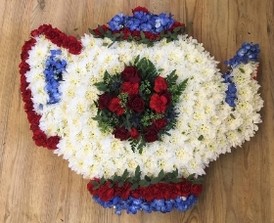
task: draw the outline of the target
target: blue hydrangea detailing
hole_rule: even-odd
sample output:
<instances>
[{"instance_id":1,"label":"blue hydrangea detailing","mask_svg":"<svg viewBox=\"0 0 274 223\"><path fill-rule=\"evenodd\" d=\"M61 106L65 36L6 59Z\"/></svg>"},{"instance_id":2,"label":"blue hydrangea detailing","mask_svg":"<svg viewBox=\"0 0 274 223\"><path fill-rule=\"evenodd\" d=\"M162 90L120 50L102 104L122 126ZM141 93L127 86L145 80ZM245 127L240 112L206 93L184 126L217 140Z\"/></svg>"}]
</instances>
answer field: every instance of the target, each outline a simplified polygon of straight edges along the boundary
<instances>
[{"instance_id":1,"label":"blue hydrangea detailing","mask_svg":"<svg viewBox=\"0 0 274 223\"><path fill-rule=\"evenodd\" d=\"M131 197L130 197L126 200L124 200L119 197L115 197L109 201L107 202L102 201L99 197L95 196L93 198L95 201L105 208L114 208L116 214L120 215L123 210L124 210L129 214L135 214L139 211L144 211L148 213L155 211L164 213L172 211L172 209L176 209L180 211L185 211L189 209L196 203L197 199L194 195L190 195L190 196L184 199L182 197L178 197L175 199L166 200L162 199L156 199L150 202L148 202L143 199L139 198L139 199Z\"/></svg>"},{"instance_id":2,"label":"blue hydrangea detailing","mask_svg":"<svg viewBox=\"0 0 274 223\"><path fill-rule=\"evenodd\" d=\"M114 31L118 31L122 29L123 28L127 28L131 30L132 31L141 31L155 33L160 33L163 31L168 30L172 26L175 21L172 17L172 16L173 15L169 14L162 13L158 15L147 12L141 11L135 11L134 13L133 11L133 16L128 16L121 13L114 16L108 23L110 30Z\"/></svg>"},{"instance_id":3,"label":"blue hydrangea detailing","mask_svg":"<svg viewBox=\"0 0 274 223\"><path fill-rule=\"evenodd\" d=\"M233 68L240 64L240 63L244 63L245 64L251 61L255 62L258 61L258 55L260 51L259 46L258 44L248 43L243 43L240 49L239 49L234 57L227 61L228 66L232 67Z\"/></svg>"},{"instance_id":4,"label":"blue hydrangea detailing","mask_svg":"<svg viewBox=\"0 0 274 223\"><path fill-rule=\"evenodd\" d=\"M62 75L65 70L67 65L66 61L60 58L61 52L62 54L61 50L50 50L50 55L47 59L45 64L45 68L44 72L46 85L46 90L49 96L48 104L54 104L59 102L61 97L61 93L59 91L59 86L61 81L63 81L63 77Z\"/></svg>"},{"instance_id":5,"label":"blue hydrangea detailing","mask_svg":"<svg viewBox=\"0 0 274 223\"><path fill-rule=\"evenodd\" d=\"M225 101L229 106L234 108L235 106L236 108L236 104L235 102L237 99L237 89L235 83L234 83L230 72L225 73L222 77L224 78L224 83L226 83L228 87L228 88L225 93L226 93L226 96Z\"/></svg>"},{"instance_id":6,"label":"blue hydrangea detailing","mask_svg":"<svg viewBox=\"0 0 274 223\"><path fill-rule=\"evenodd\" d=\"M243 43L241 47L237 52L235 56L227 61L226 62L227 65L233 69L234 68L240 64L246 64L249 62L257 62L258 60L258 56L260 51L259 46L258 44L248 43ZM231 107L236 107L237 93L237 89L235 84L231 75L232 71L229 71L222 76L224 79L224 83L227 83L228 88L225 93L226 93L226 95L225 102Z\"/></svg>"}]
</instances>

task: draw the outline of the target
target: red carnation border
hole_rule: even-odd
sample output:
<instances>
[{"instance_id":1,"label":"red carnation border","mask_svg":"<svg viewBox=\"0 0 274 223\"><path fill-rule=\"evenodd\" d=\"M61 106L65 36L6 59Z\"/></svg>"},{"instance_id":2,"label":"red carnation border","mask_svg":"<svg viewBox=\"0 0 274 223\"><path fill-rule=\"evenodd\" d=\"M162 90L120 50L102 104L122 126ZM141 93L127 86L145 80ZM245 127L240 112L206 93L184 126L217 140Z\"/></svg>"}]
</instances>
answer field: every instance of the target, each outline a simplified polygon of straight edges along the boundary
<instances>
[{"instance_id":1,"label":"red carnation border","mask_svg":"<svg viewBox=\"0 0 274 223\"><path fill-rule=\"evenodd\" d=\"M128 182L120 186L116 182L113 186L110 180L106 181L103 185L98 188L94 189L94 181L99 183L100 179L94 179L87 184L87 188L91 195L99 197L102 201L108 201L112 199L117 196L125 200L130 197L137 198L141 198L149 202L155 199L175 199L178 197L187 197L191 195L198 197L202 191L202 184L192 183L191 181L184 179L178 183L166 183L162 182L154 184L147 186L141 186L136 189L132 189L132 184Z\"/></svg>"},{"instance_id":2,"label":"red carnation border","mask_svg":"<svg viewBox=\"0 0 274 223\"><path fill-rule=\"evenodd\" d=\"M24 109L27 114L27 117L30 124L30 128L33 133L33 139L36 145L45 147L51 150L56 149L59 142L60 138L59 136L53 136L49 137L40 129L39 124L41 116L35 113L33 103L31 99L32 97L31 91L29 88L29 83L27 82L25 74L30 70L30 65L26 62L29 57L29 52L36 43L35 37L43 35L49 40L53 43L60 47L66 48L70 53L76 55L81 53L82 47L81 42L76 39L75 37L67 35L56 28L54 28L50 25L44 24L39 27L39 28L32 31L31 34L32 37L23 45L21 55L21 63L19 64L20 82L20 89L23 101L24 101Z\"/></svg>"}]
</instances>

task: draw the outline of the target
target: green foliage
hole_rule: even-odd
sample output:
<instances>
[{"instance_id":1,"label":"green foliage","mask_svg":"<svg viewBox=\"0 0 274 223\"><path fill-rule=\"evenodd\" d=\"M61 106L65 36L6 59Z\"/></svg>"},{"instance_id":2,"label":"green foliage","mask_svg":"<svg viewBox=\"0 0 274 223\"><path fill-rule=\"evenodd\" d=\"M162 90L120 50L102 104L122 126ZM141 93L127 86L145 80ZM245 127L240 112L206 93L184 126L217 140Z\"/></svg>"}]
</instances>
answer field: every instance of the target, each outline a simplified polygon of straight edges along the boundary
<instances>
[{"instance_id":1,"label":"green foliage","mask_svg":"<svg viewBox=\"0 0 274 223\"><path fill-rule=\"evenodd\" d=\"M103 81L95 83L94 85L96 86L99 91L108 92L112 92L118 93L121 82L121 78L120 74L111 75L107 72L109 71L105 71L103 79Z\"/></svg>"},{"instance_id":2,"label":"green foliage","mask_svg":"<svg viewBox=\"0 0 274 223\"><path fill-rule=\"evenodd\" d=\"M175 28L171 31L164 31L159 34L155 39L151 39L147 38L145 33L144 32L140 32L140 36L133 36L130 34L126 34L129 36L125 36L125 35L121 29L120 32L116 32L114 33L109 30L106 30L102 28L103 27L98 25L97 30L95 33L95 29L89 29L89 31L94 37L99 38L104 38L106 37L112 40L112 43L110 44L105 43L104 46L110 47L117 41L126 41L130 42L133 41L138 43L139 44L145 44L149 47L153 46L155 41L156 42L162 40L160 39L166 38L167 42L172 42L170 41L178 40L178 35L184 34L185 32L185 27L183 26L177 27Z\"/></svg>"},{"instance_id":3,"label":"green foliage","mask_svg":"<svg viewBox=\"0 0 274 223\"><path fill-rule=\"evenodd\" d=\"M106 110L100 110L98 109L97 115L92 119L96 120L98 123L98 125L101 131L105 133L108 133L112 131L115 126L119 123L119 119L118 121L117 117L113 116L112 113Z\"/></svg>"},{"instance_id":4,"label":"green foliage","mask_svg":"<svg viewBox=\"0 0 274 223\"><path fill-rule=\"evenodd\" d=\"M169 86L169 90L172 95L172 100L174 104L178 102L180 97L185 89L187 85L188 79L186 79L182 82L178 84L177 83L178 75L176 74L176 70L175 70L170 74L168 75L166 80L167 80Z\"/></svg>"},{"instance_id":5,"label":"green foliage","mask_svg":"<svg viewBox=\"0 0 274 223\"><path fill-rule=\"evenodd\" d=\"M151 89L151 84L148 80L145 80L141 81L141 84L139 88L140 95L143 97L146 97L152 93L150 89Z\"/></svg>"},{"instance_id":6,"label":"green foliage","mask_svg":"<svg viewBox=\"0 0 274 223\"><path fill-rule=\"evenodd\" d=\"M131 148L133 152L137 151L141 154L143 150L143 148L146 144L146 143L143 137L141 136L137 139L130 139L130 142Z\"/></svg>"},{"instance_id":7,"label":"green foliage","mask_svg":"<svg viewBox=\"0 0 274 223\"><path fill-rule=\"evenodd\" d=\"M141 121L142 125L146 127L152 124L153 121L164 117L164 115L159 113L152 112L151 110L146 110L141 119Z\"/></svg>"},{"instance_id":8,"label":"green foliage","mask_svg":"<svg viewBox=\"0 0 274 223\"><path fill-rule=\"evenodd\" d=\"M116 174L110 179L107 180L111 182L110 186L111 185L112 186L116 184L120 187L121 187L126 183L130 183L131 185L131 189L134 190L138 188L139 187L146 187L153 184L162 183L178 183L183 181L184 179L180 177L179 178L179 174L178 169L175 169L174 171L166 173L162 170L159 172L157 176L151 177L145 175L143 179L141 177L141 170L139 164L136 168L133 176L130 176L128 170L126 169L121 176L116 175ZM204 181L202 177L195 177L195 174L191 174L186 180L191 182L194 184L200 184ZM99 182L95 181L93 181L93 183L94 189L98 189L101 186L106 183L105 177L101 178Z\"/></svg>"},{"instance_id":9,"label":"green foliage","mask_svg":"<svg viewBox=\"0 0 274 223\"><path fill-rule=\"evenodd\" d=\"M159 73L158 71L152 62L148 59L144 57L140 59L138 58L140 57L136 57L135 61L134 62L134 66L136 66L139 71L140 71L142 80L146 80L150 82L152 82L158 75L159 77Z\"/></svg>"}]
</instances>

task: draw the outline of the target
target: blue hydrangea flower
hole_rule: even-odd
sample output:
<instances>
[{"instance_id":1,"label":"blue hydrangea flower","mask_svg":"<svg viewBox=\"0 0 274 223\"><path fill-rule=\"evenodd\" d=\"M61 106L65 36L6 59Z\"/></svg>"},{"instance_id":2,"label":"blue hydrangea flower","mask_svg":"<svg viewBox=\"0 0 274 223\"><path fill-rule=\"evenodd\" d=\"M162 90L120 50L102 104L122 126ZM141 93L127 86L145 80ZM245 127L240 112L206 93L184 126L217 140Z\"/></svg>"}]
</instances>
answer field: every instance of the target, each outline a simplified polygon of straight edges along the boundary
<instances>
[{"instance_id":1,"label":"blue hydrangea flower","mask_svg":"<svg viewBox=\"0 0 274 223\"><path fill-rule=\"evenodd\" d=\"M234 57L227 61L227 64L233 68L234 67L235 67L241 63L243 63L245 64L251 61L257 62L256 61L258 60L258 56L260 51L259 46L258 44L248 43L243 43L240 49L239 49Z\"/></svg>"},{"instance_id":2,"label":"blue hydrangea flower","mask_svg":"<svg viewBox=\"0 0 274 223\"><path fill-rule=\"evenodd\" d=\"M159 33L163 31L168 30L173 24L175 22L171 14L168 14L162 13L158 15L141 11L137 11L133 13L133 16L127 16L123 14L118 14L113 17L108 23L110 30L114 31L118 31L125 27L131 30L132 31L139 31L155 33Z\"/></svg>"},{"instance_id":3,"label":"blue hydrangea flower","mask_svg":"<svg viewBox=\"0 0 274 223\"><path fill-rule=\"evenodd\" d=\"M45 87L49 97L48 104L54 104L59 102L61 98L61 92L60 94L59 89L60 81L64 80L62 75L66 68L67 64L68 63L64 60L60 59L61 51L62 50L52 50L50 51L50 55L46 60L44 73L45 77L46 87Z\"/></svg>"},{"instance_id":4,"label":"blue hydrangea flower","mask_svg":"<svg viewBox=\"0 0 274 223\"><path fill-rule=\"evenodd\" d=\"M119 197L115 197L109 201L105 202L101 200L98 196L94 196L93 198L97 203L106 208L113 208L115 209L115 213L119 215L121 214L123 210L130 214L135 214L139 211L143 211L149 213L153 212L151 211L156 211L164 213L169 212L175 209L182 211L186 211L190 208L196 203L197 199L194 195L191 195L185 199L178 197L175 199L166 200L162 199L156 199L150 202L145 201L144 199L138 198L129 197L128 199L124 200Z\"/></svg>"},{"instance_id":5,"label":"blue hydrangea flower","mask_svg":"<svg viewBox=\"0 0 274 223\"><path fill-rule=\"evenodd\" d=\"M123 14L121 13L116 15L108 22L109 28L113 31L117 31L123 28L125 24L125 22L127 17Z\"/></svg>"},{"instance_id":6,"label":"blue hydrangea flower","mask_svg":"<svg viewBox=\"0 0 274 223\"><path fill-rule=\"evenodd\" d=\"M235 106L236 108L237 93L237 89L235 83L234 84L233 80L231 76L231 73L227 72L229 73L227 73L222 76L224 80L224 83L227 83L228 88L227 89L225 93L226 93L226 96L225 101L229 106L234 108Z\"/></svg>"}]
</instances>

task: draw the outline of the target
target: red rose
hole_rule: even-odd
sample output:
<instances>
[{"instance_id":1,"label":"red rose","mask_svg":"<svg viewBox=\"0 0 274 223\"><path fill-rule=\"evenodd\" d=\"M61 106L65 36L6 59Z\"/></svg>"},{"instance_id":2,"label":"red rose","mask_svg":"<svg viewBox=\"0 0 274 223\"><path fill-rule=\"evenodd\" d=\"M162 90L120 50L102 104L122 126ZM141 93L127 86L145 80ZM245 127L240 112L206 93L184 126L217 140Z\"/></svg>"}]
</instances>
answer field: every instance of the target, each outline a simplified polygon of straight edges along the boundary
<instances>
[{"instance_id":1,"label":"red rose","mask_svg":"<svg viewBox=\"0 0 274 223\"><path fill-rule=\"evenodd\" d=\"M123 35L123 39L128 39L131 35L131 33L129 29L128 28L124 28L122 31Z\"/></svg>"},{"instance_id":2,"label":"red rose","mask_svg":"<svg viewBox=\"0 0 274 223\"><path fill-rule=\"evenodd\" d=\"M110 182L108 181L98 189L97 192L100 198L104 201L108 201L112 199L115 195L115 193L114 189L110 186Z\"/></svg>"},{"instance_id":3,"label":"red rose","mask_svg":"<svg viewBox=\"0 0 274 223\"><path fill-rule=\"evenodd\" d=\"M113 132L112 134L114 134L115 138L120 139L122 141L127 140L130 136L130 134L128 130L124 127L116 127Z\"/></svg>"},{"instance_id":4,"label":"red rose","mask_svg":"<svg viewBox=\"0 0 274 223\"><path fill-rule=\"evenodd\" d=\"M95 29L93 29L93 32L96 34L94 35L100 36L104 33L109 30L107 26L105 25L101 25L103 26L99 26Z\"/></svg>"},{"instance_id":5,"label":"red rose","mask_svg":"<svg viewBox=\"0 0 274 223\"><path fill-rule=\"evenodd\" d=\"M201 193L202 189L202 185L200 184L193 184L191 187L191 193L195 195L196 196L197 196Z\"/></svg>"},{"instance_id":6,"label":"red rose","mask_svg":"<svg viewBox=\"0 0 274 223\"><path fill-rule=\"evenodd\" d=\"M157 129L158 131L166 127L167 123L168 123L166 119L164 118L160 119L158 119L153 122L153 124Z\"/></svg>"},{"instance_id":7,"label":"red rose","mask_svg":"<svg viewBox=\"0 0 274 223\"><path fill-rule=\"evenodd\" d=\"M176 27L180 27L184 28L185 26L186 25L177 21L175 21L172 25L170 29L168 30L172 30L176 28Z\"/></svg>"},{"instance_id":8,"label":"red rose","mask_svg":"<svg viewBox=\"0 0 274 223\"><path fill-rule=\"evenodd\" d=\"M166 80L164 80L166 79L160 76L156 77L158 78L155 78L154 85L154 91L158 93L162 92L167 90L168 85Z\"/></svg>"},{"instance_id":9,"label":"red rose","mask_svg":"<svg viewBox=\"0 0 274 223\"><path fill-rule=\"evenodd\" d=\"M131 185L128 183L126 183L122 186L124 187L118 188L118 190L120 189L119 193L116 194L124 200L128 199L128 198L130 195L131 189Z\"/></svg>"},{"instance_id":10,"label":"red rose","mask_svg":"<svg viewBox=\"0 0 274 223\"><path fill-rule=\"evenodd\" d=\"M108 108L108 106L113 97L110 93L105 93L101 95L99 95L98 103L99 105L99 109L104 109Z\"/></svg>"},{"instance_id":11,"label":"red rose","mask_svg":"<svg viewBox=\"0 0 274 223\"><path fill-rule=\"evenodd\" d=\"M169 105L172 99L172 96L170 92L166 91L164 92L163 93L162 91L161 96L165 96L167 99L167 105Z\"/></svg>"},{"instance_id":12,"label":"red rose","mask_svg":"<svg viewBox=\"0 0 274 223\"><path fill-rule=\"evenodd\" d=\"M118 98L116 97L111 99L109 104L108 107L109 110L119 116L123 115L125 111L122 107L120 103L121 103L121 100Z\"/></svg>"},{"instance_id":13,"label":"red rose","mask_svg":"<svg viewBox=\"0 0 274 223\"><path fill-rule=\"evenodd\" d=\"M129 94L130 95L134 95L138 94L139 90L139 85L138 83L124 82L123 82L121 86L121 91Z\"/></svg>"},{"instance_id":14,"label":"red rose","mask_svg":"<svg viewBox=\"0 0 274 223\"><path fill-rule=\"evenodd\" d=\"M168 100L167 99L164 95L153 94L150 99L150 100L149 104L150 108L158 113L164 113L166 111L167 105Z\"/></svg>"},{"instance_id":15,"label":"red rose","mask_svg":"<svg viewBox=\"0 0 274 223\"><path fill-rule=\"evenodd\" d=\"M131 66L127 66L122 72L121 74L122 78L122 79L124 82L139 83L141 79L140 76L140 75L136 67Z\"/></svg>"},{"instance_id":16,"label":"red rose","mask_svg":"<svg viewBox=\"0 0 274 223\"><path fill-rule=\"evenodd\" d=\"M23 75L28 71L30 70L30 68L29 64L23 61L19 64L19 73Z\"/></svg>"},{"instance_id":17,"label":"red rose","mask_svg":"<svg viewBox=\"0 0 274 223\"><path fill-rule=\"evenodd\" d=\"M156 126L149 126L149 127L145 129L144 136L146 142L153 142L157 140L158 140L158 130L154 127Z\"/></svg>"},{"instance_id":18,"label":"red rose","mask_svg":"<svg viewBox=\"0 0 274 223\"><path fill-rule=\"evenodd\" d=\"M132 36L136 38L133 39L139 40L141 36L141 32L137 30L135 30L131 32Z\"/></svg>"},{"instance_id":19,"label":"red rose","mask_svg":"<svg viewBox=\"0 0 274 223\"><path fill-rule=\"evenodd\" d=\"M131 128L130 133L131 138L136 139L139 137L139 133L137 129L135 128Z\"/></svg>"},{"instance_id":20,"label":"red rose","mask_svg":"<svg viewBox=\"0 0 274 223\"><path fill-rule=\"evenodd\" d=\"M159 35L149 32L144 32L146 38L150 40L155 40L160 37Z\"/></svg>"},{"instance_id":21,"label":"red rose","mask_svg":"<svg viewBox=\"0 0 274 223\"><path fill-rule=\"evenodd\" d=\"M132 13L138 12L142 11L141 12L149 13L149 10L148 9L144 7L139 6L135 8L132 10Z\"/></svg>"},{"instance_id":22,"label":"red rose","mask_svg":"<svg viewBox=\"0 0 274 223\"><path fill-rule=\"evenodd\" d=\"M191 191L191 183L190 183L186 181L182 182L180 186L181 186L180 190L181 196L185 196L185 197L189 196L189 195Z\"/></svg>"},{"instance_id":23,"label":"red rose","mask_svg":"<svg viewBox=\"0 0 274 223\"><path fill-rule=\"evenodd\" d=\"M143 112L145 107L145 103L143 99L139 96L134 96L130 97L130 98L127 104L129 108L133 110L134 112L139 113Z\"/></svg>"}]
</instances>

